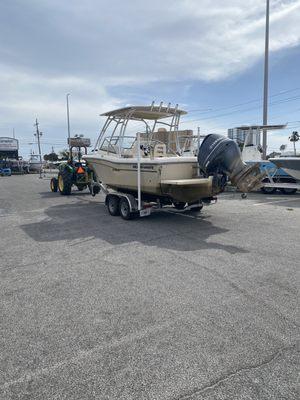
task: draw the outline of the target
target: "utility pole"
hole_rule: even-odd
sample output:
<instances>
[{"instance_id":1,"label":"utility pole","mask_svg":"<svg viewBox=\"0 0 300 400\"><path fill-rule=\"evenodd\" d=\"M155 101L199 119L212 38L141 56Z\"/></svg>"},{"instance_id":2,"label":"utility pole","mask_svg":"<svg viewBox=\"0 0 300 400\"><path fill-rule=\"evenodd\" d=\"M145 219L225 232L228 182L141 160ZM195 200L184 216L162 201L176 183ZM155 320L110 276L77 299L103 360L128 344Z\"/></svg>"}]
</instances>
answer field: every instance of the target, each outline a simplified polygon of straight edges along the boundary
<instances>
[{"instance_id":1,"label":"utility pole","mask_svg":"<svg viewBox=\"0 0 300 400\"><path fill-rule=\"evenodd\" d=\"M15 128L13 128L13 137L15 140Z\"/></svg>"},{"instance_id":2,"label":"utility pole","mask_svg":"<svg viewBox=\"0 0 300 400\"><path fill-rule=\"evenodd\" d=\"M200 143L200 128L198 125L197 130L197 148L198 146L197 151L198 152L199 151Z\"/></svg>"},{"instance_id":3,"label":"utility pole","mask_svg":"<svg viewBox=\"0 0 300 400\"><path fill-rule=\"evenodd\" d=\"M39 124L37 119L36 118L36 123L34 125L36 128L36 133L33 135L37 137L39 153L40 161L40 175L39 177L41 180L42 176L42 156L41 152L40 137L42 136L42 132L40 132L39 128Z\"/></svg>"},{"instance_id":4,"label":"utility pole","mask_svg":"<svg viewBox=\"0 0 300 400\"><path fill-rule=\"evenodd\" d=\"M269 17L270 1L266 0L266 15L265 38L265 47L264 70L264 82L263 105L263 125L267 125L268 123L268 86L269 64ZM263 159L265 160L266 159L267 151L267 131L265 128L263 131L263 140L262 144L263 154Z\"/></svg>"}]
</instances>

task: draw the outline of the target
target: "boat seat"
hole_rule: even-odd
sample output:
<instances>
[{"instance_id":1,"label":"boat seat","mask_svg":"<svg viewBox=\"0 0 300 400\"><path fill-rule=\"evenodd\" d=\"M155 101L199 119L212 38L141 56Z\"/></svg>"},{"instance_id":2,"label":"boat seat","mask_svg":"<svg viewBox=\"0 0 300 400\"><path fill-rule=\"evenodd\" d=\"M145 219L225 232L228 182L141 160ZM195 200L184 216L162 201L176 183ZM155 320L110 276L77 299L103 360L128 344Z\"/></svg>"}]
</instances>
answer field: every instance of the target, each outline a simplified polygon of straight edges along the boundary
<instances>
[{"instance_id":1,"label":"boat seat","mask_svg":"<svg viewBox=\"0 0 300 400\"><path fill-rule=\"evenodd\" d=\"M135 142L131 149L124 149L122 156L125 158L132 158L137 156L137 147ZM140 157L144 157L144 153L141 149L140 152Z\"/></svg>"},{"instance_id":2,"label":"boat seat","mask_svg":"<svg viewBox=\"0 0 300 400\"><path fill-rule=\"evenodd\" d=\"M165 157L167 155L166 148L166 144L162 143L157 143L154 147L153 151L153 155L155 158L158 157Z\"/></svg>"}]
</instances>

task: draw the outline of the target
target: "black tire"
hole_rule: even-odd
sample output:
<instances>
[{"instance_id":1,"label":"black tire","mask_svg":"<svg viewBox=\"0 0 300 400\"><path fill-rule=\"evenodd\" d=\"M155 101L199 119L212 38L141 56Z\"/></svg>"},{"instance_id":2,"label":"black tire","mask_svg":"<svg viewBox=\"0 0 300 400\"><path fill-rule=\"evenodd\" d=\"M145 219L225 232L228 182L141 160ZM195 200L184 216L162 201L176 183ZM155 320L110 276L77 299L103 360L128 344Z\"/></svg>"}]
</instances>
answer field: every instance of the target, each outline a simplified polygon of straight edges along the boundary
<instances>
[{"instance_id":1,"label":"black tire","mask_svg":"<svg viewBox=\"0 0 300 400\"><path fill-rule=\"evenodd\" d=\"M54 177L52 179L51 177L50 184L50 188L52 192L57 192L58 190L58 179Z\"/></svg>"},{"instance_id":2,"label":"black tire","mask_svg":"<svg viewBox=\"0 0 300 400\"><path fill-rule=\"evenodd\" d=\"M190 210L194 212L199 212L203 209L203 205L196 207L194 207Z\"/></svg>"},{"instance_id":3,"label":"black tire","mask_svg":"<svg viewBox=\"0 0 300 400\"><path fill-rule=\"evenodd\" d=\"M124 197L122 197L119 202L119 212L121 216L124 220L128 220L132 219L134 215L133 214L130 210L130 206L128 200Z\"/></svg>"},{"instance_id":4,"label":"black tire","mask_svg":"<svg viewBox=\"0 0 300 400\"><path fill-rule=\"evenodd\" d=\"M186 204L187 203L181 202L175 202L177 203L173 203L174 207L179 210L183 210L185 208Z\"/></svg>"},{"instance_id":5,"label":"black tire","mask_svg":"<svg viewBox=\"0 0 300 400\"><path fill-rule=\"evenodd\" d=\"M296 193L297 191L297 189L287 188L280 188L280 192L287 195L291 195Z\"/></svg>"},{"instance_id":6,"label":"black tire","mask_svg":"<svg viewBox=\"0 0 300 400\"><path fill-rule=\"evenodd\" d=\"M82 190L86 189L87 186L77 186L77 187L79 191L84 191Z\"/></svg>"},{"instance_id":7,"label":"black tire","mask_svg":"<svg viewBox=\"0 0 300 400\"><path fill-rule=\"evenodd\" d=\"M108 195L106 201L107 207L109 214L113 216L117 216L120 215L119 203L120 203L119 197L115 195Z\"/></svg>"},{"instance_id":8,"label":"black tire","mask_svg":"<svg viewBox=\"0 0 300 400\"><path fill-rule=\"evenodd\" d=\"M267 187L262 187L261 190L264 194L272 194L276 192L277 190L277 188Z\"/></svg>"},{"instance_id":9,"label":"black tire","mask_svg":"<svg viewBox=\"0 0 300 400\"><path fill-rule=\"evenodd\" d=\"M58 188L61 195L69 195L71 194L72 182L72 173L66 170L62 170L64 171L59 172L58 177Z\"/></svg>"}]
</instances>

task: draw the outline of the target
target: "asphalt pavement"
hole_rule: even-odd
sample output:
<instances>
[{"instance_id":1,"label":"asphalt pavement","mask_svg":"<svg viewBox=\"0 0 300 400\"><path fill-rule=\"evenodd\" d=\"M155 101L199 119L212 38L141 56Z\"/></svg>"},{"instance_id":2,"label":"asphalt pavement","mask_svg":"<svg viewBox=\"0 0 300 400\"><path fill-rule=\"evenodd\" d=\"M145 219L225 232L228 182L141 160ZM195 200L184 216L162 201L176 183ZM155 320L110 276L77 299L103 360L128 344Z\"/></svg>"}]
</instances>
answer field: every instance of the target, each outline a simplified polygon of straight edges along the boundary
<instances>
[{"instance_id":1,"label":"asphalt pavement","mask_svg":"<svg viewBox=\"0 0 300 400\"><path fill-rule=\"evenodd\" d=\"M93 198L87 193L75 191L69 198L49 191L49 177L39 179L37 175L0 177L0 269L1 275L0 322L0 398L4 400L26 399L105 400L232 400L299 399L298 373L299 367L299 288L300 232L300 196L253 194L244 199L235 191L220 195L217 204L206 207L199 213L158 212L149 217L128 221L108 215L101 195Z\"/></svg>"}]
</instances>

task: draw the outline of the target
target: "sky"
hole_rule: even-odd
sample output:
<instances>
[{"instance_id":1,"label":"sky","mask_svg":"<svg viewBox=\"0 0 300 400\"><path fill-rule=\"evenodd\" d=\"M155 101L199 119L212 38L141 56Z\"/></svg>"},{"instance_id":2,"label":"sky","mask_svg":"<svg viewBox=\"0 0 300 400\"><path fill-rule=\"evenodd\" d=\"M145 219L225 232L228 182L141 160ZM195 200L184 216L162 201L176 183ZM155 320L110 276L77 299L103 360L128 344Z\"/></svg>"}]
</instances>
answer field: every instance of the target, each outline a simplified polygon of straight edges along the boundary
<instances>
[{"instance_id":1,"label":"sky","mask_svg":"<svg viewBox=\"0 0 300 400\"><path fill-rule=\"evenodd\" d=\"M264 50L265 0L151 0L73 0L68 2L59 0L1 0L0 8L0 136L12 136L13 130L20 143L20 154L27 157L31 150L38 151L34 142L34 122L37 117L42 131L42 151L48 153L53 145L55 152L66 147L67 128L66 117L66 94L70 93L71 134L83 134L94 142L104 121L98 114L112 109L129 105L149 105L152 101L176 104L190 113L182 119L182 128L197 130L198 125L203 134L215 132L227 135L227 129L244 124L262 124L263 62ZM269 123L288 123L286 130L268 133L268 151L277 150L282 143L292 147L287 138L293 130L300 130L300 0L271 0L270 37Z\"/></svg>"}]
</instances>

